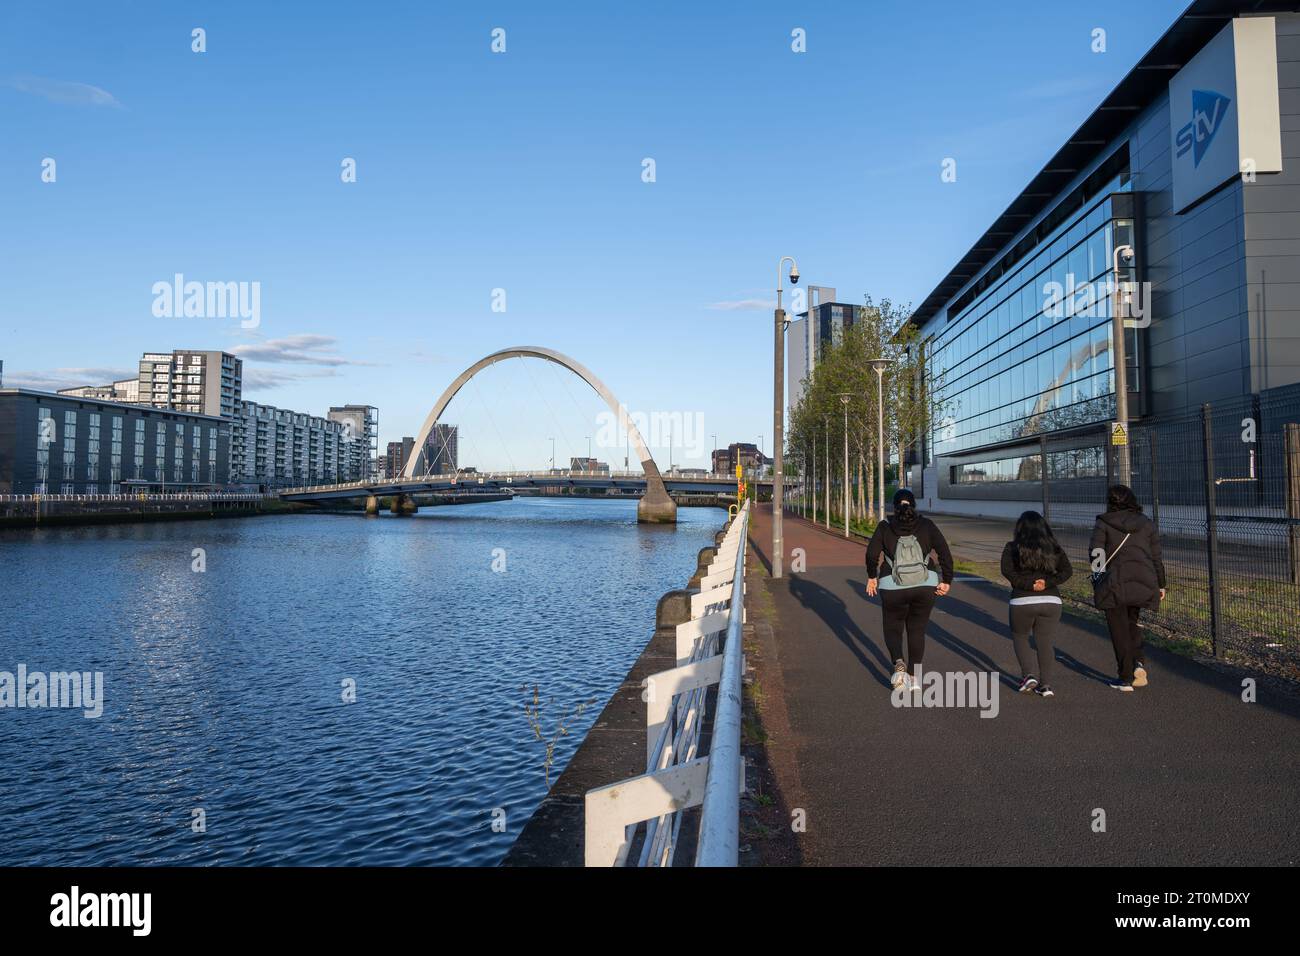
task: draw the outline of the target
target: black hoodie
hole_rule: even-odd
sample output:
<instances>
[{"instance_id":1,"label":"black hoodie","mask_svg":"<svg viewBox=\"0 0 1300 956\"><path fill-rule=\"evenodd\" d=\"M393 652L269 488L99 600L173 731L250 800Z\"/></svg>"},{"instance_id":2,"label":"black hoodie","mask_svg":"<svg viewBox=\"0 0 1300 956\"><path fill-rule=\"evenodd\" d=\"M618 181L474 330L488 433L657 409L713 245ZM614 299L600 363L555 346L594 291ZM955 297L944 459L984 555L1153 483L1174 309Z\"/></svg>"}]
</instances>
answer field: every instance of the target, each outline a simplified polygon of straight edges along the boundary
<instances>
[{"instance_id":1,"label":"black hoodie","mask_svg":"<svg viewBox=\"0 0 1300 956\"><path fill-rule=\"evenodd\" d=\"M1141 512L1125 510L1105 513L1097 517L1089 548L1089 559L1092 567L1100 568L1100 562L1110 559L1105 580L1096 592L1096 606L1103 609L1119 606L1133 606L1157 609L1160 603L1159 590L1166 588L1166 575L1162 559L1158 533L1152 521ZM1126 534L1130 537L1120 548Z\"/></svg>"},{"instance_id":2,"label":"black hoodie","mask_svg":"<svg viewBox=\"0 0 1300 956\"><path fill-rule=\"evenodd\" d=\"M930 519L917 514L912 522L899 521L898 516L891 516L877 526L867 547L866 558L869 579L876 579L881 572L881 561L882 553L892 561L900 535L914 534L924 554L928 557L933 552L938 558L940 579L944 583L951 583L953 579L953 559L947 542L940 530ZM892 573L890 563L885 561L884 574Z\"/></svg>"}]
</instances>

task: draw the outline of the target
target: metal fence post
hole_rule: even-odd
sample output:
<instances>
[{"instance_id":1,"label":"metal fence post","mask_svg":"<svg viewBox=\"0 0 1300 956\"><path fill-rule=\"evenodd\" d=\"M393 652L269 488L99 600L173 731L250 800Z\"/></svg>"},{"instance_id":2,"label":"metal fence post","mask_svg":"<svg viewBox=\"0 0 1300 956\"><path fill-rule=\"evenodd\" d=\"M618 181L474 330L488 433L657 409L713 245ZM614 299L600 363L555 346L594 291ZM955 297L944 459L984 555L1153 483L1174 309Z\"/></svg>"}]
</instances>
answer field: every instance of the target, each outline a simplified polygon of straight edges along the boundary
<instances>
[{"instance_id":1,"label":"metal fence post","mask_svg":"<svg viewBox=\"0 0 1300 956\"><path fill-rule=\"evenodd\" d=\"M1296 585L1300 585L1300 529L1297 525L1297 519L1300 519L1300 424L1286 423L1284 427L1285 498L1286 502L1285 509L1288 522L1288 548L1291 582Z\"/></svg>"},{"instance_id":2,"label":"metal fence post","mask_svg":"<svg viewBox=\"0 0 1300 956\"><path fill-rule=\"evenodd\" d=\"M1211 405L1207 403L1202 406L1206 509L1207 560L1207 579L1210 613L1210 632L1213 656L1221 656L1219 637L1219 621L1220 613L1217 586L1217 526L1216 493Z\"/></svg>"},{"instance_id":3,"label":"metal fence post","mask_svg":"<svg viewBox=\"0 0 1300 956\"><path fill-rule=\"evenodd\" d=\"M1040 434L1040 466L1043 516L1045 520L1050 522L1050 502L1049 483L1047 441L1045 434Z\"/></svg>"},{"instance_id":4,"label":"metal fence post","mask_svg":"<svg viewBox=\"0 0 1300 956\"><path fill-rule=\"evenodd\" d=\"M1154 427L1147 428L1149 465L1151 488L1152 518L1158 532L1159 526L1159 495L1157 457L1157 441Z\"/></svg>"}]
</instances>

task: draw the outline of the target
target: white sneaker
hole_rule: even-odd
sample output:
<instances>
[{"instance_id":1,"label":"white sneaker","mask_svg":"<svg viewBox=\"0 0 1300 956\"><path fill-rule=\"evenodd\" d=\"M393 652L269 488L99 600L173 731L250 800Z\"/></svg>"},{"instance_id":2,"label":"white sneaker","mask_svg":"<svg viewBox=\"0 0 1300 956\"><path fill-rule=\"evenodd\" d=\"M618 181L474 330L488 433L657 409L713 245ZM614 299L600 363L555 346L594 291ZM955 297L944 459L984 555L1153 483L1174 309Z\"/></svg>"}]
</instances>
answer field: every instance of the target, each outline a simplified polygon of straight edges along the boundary
<instances>
[{"instance_id":1,"label":"white sneaker","mask_svg":"<svg viewBox=\"0 0 1300 956\"><path fill-rule=\"evenodd\" d=\"M895 662L894 671L891 678L891 688L896 689L902 686L907 687L911 679L906 670L906 665L904 661L900 660Z\"/></svg>"}]
</instances>

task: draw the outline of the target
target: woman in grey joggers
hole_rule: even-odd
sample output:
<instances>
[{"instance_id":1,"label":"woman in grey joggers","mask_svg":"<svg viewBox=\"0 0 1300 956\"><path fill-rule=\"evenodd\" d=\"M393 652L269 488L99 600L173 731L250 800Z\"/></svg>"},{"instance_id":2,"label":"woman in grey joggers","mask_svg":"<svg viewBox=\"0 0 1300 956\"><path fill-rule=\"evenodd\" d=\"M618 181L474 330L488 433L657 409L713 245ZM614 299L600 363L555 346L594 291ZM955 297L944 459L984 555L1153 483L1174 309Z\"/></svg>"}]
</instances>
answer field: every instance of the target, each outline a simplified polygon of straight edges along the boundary
<instances>
[{"instance_id":1,"label":"woman in grey joggers","mask_svg":"<svg viewBox=\"0 0 1300 956\"><path fill-rule=\"evenodd\" d=\"M1050 684L1054 658L1053 637L1062 612L1059 585L1073 576L1069 558L1057 542L1046 519L1039 513L1031 510L1023 513L1016 523L1013 540L1005 546L1001 560L1001 571L1012 587L1009 612L1011 633L1023 677L1018 690L1022 693L1033 691L1043 697L1055 696ZM1036 661L1030 647L1031 633L1038 653Z\"/></svg>"}]
</instances>

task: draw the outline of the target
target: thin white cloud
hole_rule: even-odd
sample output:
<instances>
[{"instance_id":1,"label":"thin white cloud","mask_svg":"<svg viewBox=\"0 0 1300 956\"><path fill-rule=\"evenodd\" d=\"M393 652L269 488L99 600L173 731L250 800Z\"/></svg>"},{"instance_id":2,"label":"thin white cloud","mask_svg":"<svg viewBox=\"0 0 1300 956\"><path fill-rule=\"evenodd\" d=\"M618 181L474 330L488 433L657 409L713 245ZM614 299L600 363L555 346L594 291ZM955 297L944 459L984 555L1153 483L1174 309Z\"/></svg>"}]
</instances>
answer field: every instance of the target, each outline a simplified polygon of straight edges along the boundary
<instances>
[{"instance_id":1,"label":"thin white cloud","mask_svg":"<svg viewBox=\"0 0 1300 956\"><path fill-rule=\"evenodd\" d=\"M246 368L242 374L243 393L266 391L297 383L303 380L339 376L335 369L323 369L299 372L289 372L277 370L254 368Z\"/></svg>"},{"instance_id":2,"label":"thin white cloud","mask_svg":"<svg viewBox=\"0 0 1300 956\"><path fill-rule=\"evenodd\" d=\"M330 367L368 365L372 363L349 359L339 354L337 350L337 341L334 337L312 334L298 334L252 344L236 345L230 349L231 353L246 361L273 363L289 363Z\"/></svg>"},{"instance_id":3,"label":"thin white cloud","mask_svg":"<svg viewBox=\"0 0 1300 956\"><path fill-rule=\"evenodd\" d=\"M89 84L38 77L29 75L14 77L7 81L6 85L15 90L37 96L55 103L123 109L122 104L109 92L101 88Z\"/></svg>"},{"instance_id":4,"label":"thin white cloud","mask_svg":"<svg viewBox=\"0 0 1300 956\"><path fill-rule=\"evenodd\" d=\"M711 310L732 311L748 311L771 310L775 307L773 301L762 299L752 298L746 299L723 301L712 303L705 307Z\"/></svg>"},{"instance_id":5,"label":"thin white cloud","mask_svg":"<svg viewBox=\"0 0 1300 956\"><path fill-rule=\"evenodd\" d=\"M136 369L102 368L59 368L44 370L5 372L3 379L3 386L49 391L82 386L103 386L115 381L136 377L137 373Z\"/></svg>"}]
</instances>

